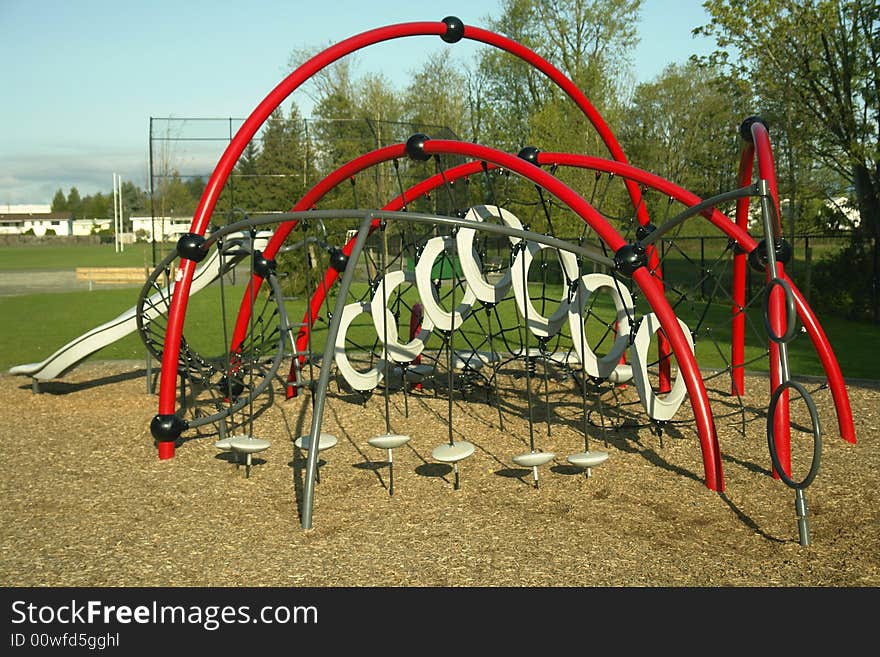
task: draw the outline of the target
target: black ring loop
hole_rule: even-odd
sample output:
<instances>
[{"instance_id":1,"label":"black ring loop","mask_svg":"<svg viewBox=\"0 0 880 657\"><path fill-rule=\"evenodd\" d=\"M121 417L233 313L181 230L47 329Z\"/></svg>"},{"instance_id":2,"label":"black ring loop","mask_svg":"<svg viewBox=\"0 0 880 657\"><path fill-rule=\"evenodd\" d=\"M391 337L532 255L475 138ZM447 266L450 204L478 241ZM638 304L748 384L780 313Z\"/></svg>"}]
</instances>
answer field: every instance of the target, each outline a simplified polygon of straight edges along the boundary
<instances>
[{"instance_id":1,"label":"black ring loop","mask_svg":"<svg viewBox=\"0 0 880 657\"><path fill-rule=\"evenodd\" d=\"M778 344L787 343L791 342L797 334L797 314L794 295L790 285L783 279L775 277L770 279L764 293L763 314L764 326L770 340ZM774 286L779 285L783 290L785 297L785 314L786 328L785 333L781 336L777 336L773 330L769 317L770 296Z\"/></svg>"},{"instance_id":2,"label":"black ring loop","mask_svg":"<svg viewBox=\"0 0 880 657\"><path fill-rule=\"evenodd\" d=\"M768 445L773 466L782 481L789 487L802 490L809 486L819 471L821 448L821 430L816 406L811 396L804 386L795 380L788 380L778 386L771 396L768 412L767 427ZM776 451L774 430L773 426L776 413L776 407L783 391L789 388L795 388L806 404L810 414L814 442L813 449L813 455L810 470L802 481L798 483L793 481L786 473L780 462Z\"/></svg>"}]
</instances>

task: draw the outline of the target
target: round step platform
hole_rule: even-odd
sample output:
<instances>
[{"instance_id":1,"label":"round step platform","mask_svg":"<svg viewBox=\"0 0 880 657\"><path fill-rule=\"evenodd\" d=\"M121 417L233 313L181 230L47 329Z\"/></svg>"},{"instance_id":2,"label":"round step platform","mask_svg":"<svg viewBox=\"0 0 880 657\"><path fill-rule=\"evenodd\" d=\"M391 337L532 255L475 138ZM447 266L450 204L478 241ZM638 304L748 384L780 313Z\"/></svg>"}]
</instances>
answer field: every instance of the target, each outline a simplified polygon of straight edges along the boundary
<instances>
[{"instance_id":1,"label":"round step platform","mask_svg":"<svg viewBox=\"0 0 880 657\"><path fill-rule=\"evenodd\" d=\"M432 451L432 457L440 462L454 463L466 458L473 454L475 447L472 443L465 441L458 441L451 444L448 443L437 447Z\"/></svg>"},{"instance_id":2,"label":"round step platform","mask_svg":"<svg viewBox=\"0 0 880 657\"><path fill-rule=\"evenodd\" d=\"M214 443L214 446L218 449L224 451L229 451L232 449L231 444L232 437L228 437L219 440Z\"/></svg>"},{"instance_id":3,"label":"round step platform","mask_svg":"<svg viewBox=\"0 0 880 657\"><path fill-rule=\"evenodd\" d=\"M407 368L406 375L407 380L411 382L417 382L422 380L433 373L435 369L433 365L425 364L417 364Z\"/></svg>"},{"instance_id":4,"label":"round step platform","mask_svg":"<svg viewBox=\"0 0 880 657\"><path fill-rule=\"evenodd\" d=\"M576 466L587 468L593 467L602 463L608 459L609 455L607 452L599 451L589 451L585 452L574 454L567 457L568 462Z\"/></svg>"},{"instance_id":5,"label":"round step platform","mask_svg":"<svg viewBox=\"0 0 880 657\"><path fill-rule=\"evenodd\" d=\"M525 467L534 467L544 465L555 458L555 454L550 452L532 452L515 456L512 459L515 464Z\"/></svg>"},{"instance_id":6,"label":"round step platform","mask_svg":"<svg viewBox=\"0 0 880 657\"><path fill-rule=\"evenodd\" d=\"M318 442L318 446L319 452L331 448L337 444L337 439L335 435L327 433L321 433ZM309 451L311 444L310 435L302 435L294 443L298 448Z\"/></svg>"},{"instance_id":7,"label":"round step platform","mask_svg":"<svg viewBox=\"0 0 880 657\"><path fill-rule=\"evenodd\" d=\"M229 444L231 450L247 454L255 453L266 450L270 447L270 442L262 439L255 438L248 436L235 436L230 439Z\"/></svg>"},{"instance_id":8,"label":"round step platform","mask_svg":"<svg viewBox=\"0 0 880 657\"><path fill-rule=\"evenodd\" d=\"M620 364L609 374L608 379L611 383L622 384L629 382L633 379L633 370L631 365L627 364Z\"/></svg>"},{"instance_id":9,"label":"round step platform","mask_svg":"<svg viewBox=\"0 0 880 657\"><path fill-rule=\"evenodd\" d=\"M401 446L410 440L410 436L401 434L395 434L387 433L382 435L373 437L367 441L371 446L382 449L393 449Z\"/></svg>"}]
</instances>

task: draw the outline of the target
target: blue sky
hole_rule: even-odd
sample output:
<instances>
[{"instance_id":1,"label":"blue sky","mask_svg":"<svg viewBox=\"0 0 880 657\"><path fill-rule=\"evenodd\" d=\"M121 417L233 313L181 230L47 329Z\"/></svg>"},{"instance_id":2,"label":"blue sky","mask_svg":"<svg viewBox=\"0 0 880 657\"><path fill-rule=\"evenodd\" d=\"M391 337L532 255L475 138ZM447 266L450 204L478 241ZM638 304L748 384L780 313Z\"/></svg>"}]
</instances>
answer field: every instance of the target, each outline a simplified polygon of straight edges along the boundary
<instances>
[{"instance_id":1,"label":"blue sky","mask_svg":"<svg viewBox=\"0 0 880 657\"><path fill-rule=\"evenodd\" d=\"M113 172L147 188L149 117L245 117L288 72L288 59L295 49L324 46L369 29L393 23L439 19L454 14L467 23L486 26L486 17L499 15L500 0L448 0L438 3L415 0L330 0L323 2L248 0L154 0L136 3L129 0L0 0L0 204L49 203L56 189L76 186L82 195L111 191ZM707 22L701 0L644 0L635 64L637 82L652 79L669 63L685 61L691 53L712 50L711 41L691 38L690 29ZM357 72L381 72L402 86L427 54L446 45L435 38L417 36L363 49L357 56ZM455 45L456 55L467 61L478 47L464 42ZM298 90L292 97L308 115L309 100Z\"/></svg>"}]
</instances>

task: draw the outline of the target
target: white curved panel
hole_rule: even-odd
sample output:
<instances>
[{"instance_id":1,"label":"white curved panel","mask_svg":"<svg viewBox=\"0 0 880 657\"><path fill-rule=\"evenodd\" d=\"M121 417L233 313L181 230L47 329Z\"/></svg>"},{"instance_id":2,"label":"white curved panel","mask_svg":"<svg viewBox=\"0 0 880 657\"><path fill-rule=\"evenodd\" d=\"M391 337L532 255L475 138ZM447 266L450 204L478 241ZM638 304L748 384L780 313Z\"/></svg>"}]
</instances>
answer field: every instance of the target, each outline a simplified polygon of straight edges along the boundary
<instances>
[{"instance_id":1,"label":"white curved panel","mask_svg":"<svg viewBox=\"0 0 880 657\"><path fill-rule=\"evenodd\" d=\"M371 314L371 307L369 303L357 302L346 305L343 309L335 342L335 361L339 372L352 388L361 391L373 390L381 380L385 362L381 359L372 367L362 372L353 367L347 357L345 345L347 332L353 320L360 314Z\"/></svg>"},{"instance_id":2,"label":"white curved panel","mask_svg":"<svg viewBox=\"0 0 880 657\"><path fill-rule=\"evenodd\" d=\"M629 345L630 323L629 318L634 312L634 303L628 289L623 285L615 282L614 278L609 275L600 273L592 273L582 276L578 282L577 289L568 310L568 318L572 341L579 360L589 375L595 377L610 378L619 364L620 359ZM603 292L610 295L616 310L617 336L611 348L605 356L599 358L592 349L584 332L584 313L593 294Z\"/></svg>"},{"instance_id":3,"label":"white curved panel","mask_svg":"<svg viewBox=\"0 0 880 657\"><path fill-rule=\"evenodd\" d=\"M416 276L414 271L395 270L385 274L379 284L378 288L371 301L373 323L380 340L387 341L385 348L385 356L398 363L407 363L413 361L421 354L435 326L429 317L423 316L419 333L407 343L401 343L397 323L393 314L389 308L390 299L395 289L404 283L415 283Z\"/></svg>"},{"instance_id":4,"label":"white curved panel","mask_svg":"<svg viewBox=\"0 0 880 657\"><path fill-rule=\"evenodd\" d=\"M493 284L488 282L484 276L481 262L473 243L476 230L469 228L460 228L456 236L457 248L463 274L470 288L479 300L489 303L498 303L506 297L510 289L511 283L511 270L507 269L499 280ZM497 206L488 206L482 205L470 208L464 218L471 221L480 222L490 219L499 219L506 226L522 230L523 226L519 219L508 211ZM510 236L509 240L511 244L518 244L520 238Z\"/></svg>"},{"instance_id":5,"label":"white curved panel","mask_svg":"<svg viewBox=\"0 0 880 657\"><path fill-rule=\"evenodd\" d=\"M568 312L567 289L567 283L578 279L579 270L576 256L570 252L564 251L556 251L559 258L566 278L559 306L549 318L542 316L535 307L528 293L527 284L528 272L535 255L544 248L552 248L542 243L528 242L525 249L520 250L515 257L511 270L512 284L517 304L522 315L527 318L528 327L537 337L550 337L558 332L565 321Z\"/></svg>"},{"instance_id":6,"label":"white curved panel","mask_svg":"<svg viewBox=\"0 0 880 657\"><path fill-rule=\"evenodd\" d=\"M655 394L649 381L647 367L651 359L648 352L653 335L661 328L659 320L654 313L649 313L643 318L631 347L631 355L633 379L643 406L650 417L656 420L663 421L669 420L674 416L684 399L687 393L685 381L681 375L677 375L670 391L662 398ZM680 319L676 318L683 332L690 349L694 352L694 345L690 330L686 324Z\"/></svg>"},{"instance_id":7,"label":"white curved panel","mask_svg":"<svg viewBox=\"0 0 880 657\"><path fill-rule=\"evenodd\" d=\"M429 318L437 329L448 332L461 325L465 317L470 313L471 307L476 298L470 287L466 285L462 300L453 311L446 311L439 303L437 291L434 286L431 276L435 260L444 251L451 251L455 245L455 240L448 236L438 236L428 240L415 267L416 283L422 303L425 316Z\"/></svg>"}]
</instances>

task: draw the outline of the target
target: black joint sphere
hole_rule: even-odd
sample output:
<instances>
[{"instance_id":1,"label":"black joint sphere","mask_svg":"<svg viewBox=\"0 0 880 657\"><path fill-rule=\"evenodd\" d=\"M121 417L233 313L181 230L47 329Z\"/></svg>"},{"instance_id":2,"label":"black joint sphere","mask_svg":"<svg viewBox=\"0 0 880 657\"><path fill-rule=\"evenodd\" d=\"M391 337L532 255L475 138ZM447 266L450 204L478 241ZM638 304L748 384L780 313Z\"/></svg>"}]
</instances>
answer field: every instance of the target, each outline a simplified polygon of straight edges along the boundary
<instances>
[{"instance_id":1,"label":"black joint sphere","mask_svg":"<svg viewBox=\"0 0 880 657\"><path fill-rule=\"evenodd\" d=\"M204 248L205 238L200 235L192 233L184 233L178 240L176 248L179 257L191 260L195 262L199 262L204 259L208 251Z\"/></svg>"},{"instance_id":2,"label":"black joint sphere","mask_svg":"<svg viewBox=\"0 0 880 657\"><path fill-rule=\"evenodd\" d=\"M636 231L636 236L639 241L643 240L649 235L656 230L656 226L650 223L643 225L639 225Z\"/></svg>"},{"instance_id":3,"label":"black joint sphere","mask_svg":"<svg viewBox=\"0 0 880 657\"><path fill-rule=\"evenodd\" d=\"M329 264L336 272L342 273L346 269L349 258L339 247L334 247L330 250L329 257Z\"/></svg>"},{"instance_id":4,"label":"black joint sphere","mask_svg":"<svg viewBox=\"0 0 880 657\"><path fill-rule=\"evenodd\" d=\"M454 16L448 16L441 21L446 25L446 32L441 36L442 40L448 43L456 43L462 39L464 34L464 24L460 19Z\"/></svg>"},{"instance_id":5,"label":"black joint sphere","mask_svg":"<svg viewBox=\"0 0 880 657\"><path fill-rule=\"evenodd\" d=\"M188 428L188 424L185 420L174 414L157 414L151 422L150 427L151 433L156 440L160 442L172 442L177 440L182 432Z\"/></svg>"},{"instance_id":6,"label":"black joint sphere","mask_svg":"<svg viewBox=\"0 0 880 657\"><path fill-rule=\"evenodd\" d=\"M431 157L424 151L425 142L429 140L429 137L421 133L415 133L406 141L405 150L408 156L415 161L426 161Z\"/></svg>"},{"instance_id":7,"label":"black joint sphere","mask_svg":"<svg viewBox=\"0 0 880 657\"><path fill-rule=\"evenodd\" d=\"M244 390L245 386L241 380L233 378L228 378L224 376L217 382L217 387L220 392L225 395L228 395L230 399L237 399Z\"/></svg>"},{"instance_id":8,"label":"black joint sphere","mask_svg":"<svg viewBox=\"0 0 880 657\"><path fill-rule=\"evenodd\" d=\"M740 126L740 136L746 141L752 143L753 139L751 131L751 126L756 123L762 124L769 132L769 125L761 116L750 116L744 120Z\"/></svg>"},{"instance_id":9,"label":"black joint sphere","mask_svg":"<svg viewBox=\"0 0 880 657\"><path fill-rule=\"evenodd\" d=\"M761 240L753 251L748 254L748 261L753 270L763 273L766 269L768 261L766 240ZM791 247L784 239L780 239L775 242L775 251L776 261L784 265L790 261L793 254Z\"/></svg>"},{"instance_id":10,"label":"black joint sphere","mask_svg":"<svg viewBox=\"0 0 880 657\"><path fill-rule=\"evenodd\" d=\"M630 277L639 268L647 265L647 261L646 250L638 244L626 244L615 253L614 260L615 269L624 275Z\"/></svg>"},{"instance_id":11,"label":"black joint sphere","mask_svg":"<svg viewBox=\"0 0 880 657\"><path fill-rule=\"evenodd\" d=\"M518 152L518 157L534 165L538 166L538 156L540 152L537 148L531 146L527 146L522 149Z\"/></svg>"},{"instance_id":12,"label":"black joint sphere","mask_svg":"<svg viewBox=\"0 0 880 657\"><path fill-rule=\"evenodd\" d=\"M275 271L277 264L275 260L271 260L264 257L262 251L258 250L254 252L253 261L253 267L254 273L264 279L271 273Z\"/></svg>"}]
</instances>

